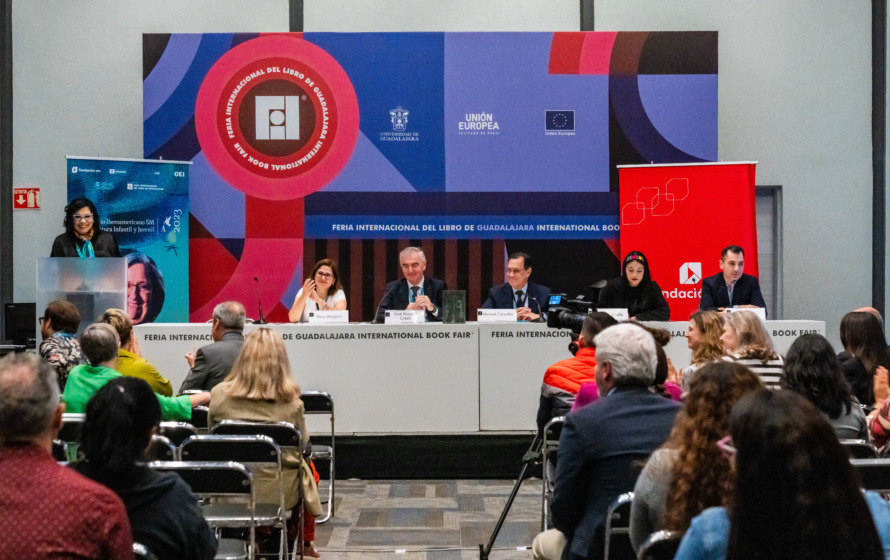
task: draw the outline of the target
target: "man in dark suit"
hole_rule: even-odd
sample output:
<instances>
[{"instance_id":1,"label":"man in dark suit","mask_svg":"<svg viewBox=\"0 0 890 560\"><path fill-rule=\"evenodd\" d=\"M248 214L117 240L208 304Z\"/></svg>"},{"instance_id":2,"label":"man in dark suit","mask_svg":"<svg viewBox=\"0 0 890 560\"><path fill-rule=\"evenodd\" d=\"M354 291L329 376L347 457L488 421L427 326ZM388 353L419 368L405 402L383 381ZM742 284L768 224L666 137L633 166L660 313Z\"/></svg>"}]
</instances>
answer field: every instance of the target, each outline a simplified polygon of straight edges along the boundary
<instances>
[{"instance_id":1,"label":"man in dark suit","mask_svg":"<svg viewBox=\"0 0 890 560\"><path fill-rule=\"evenodd\" d=\"M229 301L218 304L214 309L211 329L211 333L214 343L202 347L185 356L191 368L179 391L181 393L188 390L209 391L228 376L244 342L243 331L245 312L243 305L235 301Z\"/></svg>"},{"instance_id":2,"label":"man in dark suit","mask_svg":"<svg viewBox=\"0 0 890 560\"><path fill-rule=\"evenodd\" d=\"M702 292L699 309L724 311L727 307L750 308L767 308L757 278L743 273L744 267L744 252L742 248L733 244L723 249L720 262L721 273L704 279L702 285Z\"/></svg>"},{"instance_id":3,"label":"man in dark suit","mask_svg":"<svg viewBox=\"0 0 890 560\"><path fill-rule=\"evenodd\" d=\"M524 321L537 321L545 318L550 292L549 288L528 281L532 271L531 257L525 253L517 252L509 255L506 271L507 283L491 288L487 300L483 303L482 308L491 309L517 309L517 320Z\"/></svg>"},{"instance_id":4,"label":"man in dark suit","mask_svg":"<svg viewBox=\"0 0 890 560\"><path fill-rule=\"evenodd\" d=\"M446 288L445 281L425 277L424 272L426 268L426 258L421 248L409 246L400 252L400 266L404 277L400 280L391 282L386 285L386 290L377 310L377 314L374 322L383 323L386 310L425 310L425 321L442 321L442 315L443 293Z\"/></svg>"},{"instance_id":5,"label":"man in dark suit","mask_svg":"<svg viewBox=\"0 0 890 560\"><path fill-rule=\"evenodd\" d=\"M619 324L605 329L593 339L597 350L596 381L601 395L600 399L568 415L561 434L554 493L550 504L555 528L539 534L533 542L534 557L555 560L562 558L583 559L599 559L603 557L605 515L609 506L618 496L633 489L639 470L638 462L644 460L668 438L679 404L649 391L648 387L654 380L657 358L655 341L648 332L633 324Z\"/></svg>"}]
</instances>

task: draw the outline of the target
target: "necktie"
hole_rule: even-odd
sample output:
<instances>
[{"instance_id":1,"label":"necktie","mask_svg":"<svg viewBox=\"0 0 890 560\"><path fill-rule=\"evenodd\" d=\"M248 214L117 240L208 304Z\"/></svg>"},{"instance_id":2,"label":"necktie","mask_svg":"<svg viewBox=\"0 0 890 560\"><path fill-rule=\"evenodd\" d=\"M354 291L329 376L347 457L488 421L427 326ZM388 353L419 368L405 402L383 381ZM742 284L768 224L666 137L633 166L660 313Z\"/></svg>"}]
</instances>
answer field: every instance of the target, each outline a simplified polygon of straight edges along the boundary
<instances>
[{"instance_id":1,"label":"necktie","mask_svg":"<svg viewBox=\"0 0 890 560\"><path fill-rule=\"evenodd\" d=\"M419 290L420 290L419 286L411 286L412 296L412 301L416 301L418 294Z\"/></svg>"},{"instance_id":2,"label":"necktie","mask_svg":"<svg viewBox=\"0 0 890 560\"><path fill-rule=\"evenodd\" d=\"M524 306L524 293L521 289L516 292L516 308L519 308Z\"/></svg>"}]
</instances>

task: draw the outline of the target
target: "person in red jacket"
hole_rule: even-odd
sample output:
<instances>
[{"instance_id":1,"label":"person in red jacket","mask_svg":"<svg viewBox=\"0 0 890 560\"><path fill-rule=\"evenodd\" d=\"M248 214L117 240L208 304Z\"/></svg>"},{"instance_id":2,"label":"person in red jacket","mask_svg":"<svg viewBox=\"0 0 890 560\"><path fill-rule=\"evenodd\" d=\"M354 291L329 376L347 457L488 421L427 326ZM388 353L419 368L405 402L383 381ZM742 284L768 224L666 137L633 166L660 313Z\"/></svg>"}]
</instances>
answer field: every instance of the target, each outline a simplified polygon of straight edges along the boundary
<instances>
[{"instance_id":1,"label":"person in red jacket","mask_svg":"<svg viewBox=\"0 0 890 560\"><path fill-rule=\"evenodd\" d=\"M577 343L578 348L573 357L557 362L549 367L544 375L537 417L537 425L540 433L552 418L563 416L569 412L581 385L587 383L595 383L596 350L592 340L604 329L618 323L613 317L603 312L593 312L585 318Z\"/></svg>"}]
</instances>

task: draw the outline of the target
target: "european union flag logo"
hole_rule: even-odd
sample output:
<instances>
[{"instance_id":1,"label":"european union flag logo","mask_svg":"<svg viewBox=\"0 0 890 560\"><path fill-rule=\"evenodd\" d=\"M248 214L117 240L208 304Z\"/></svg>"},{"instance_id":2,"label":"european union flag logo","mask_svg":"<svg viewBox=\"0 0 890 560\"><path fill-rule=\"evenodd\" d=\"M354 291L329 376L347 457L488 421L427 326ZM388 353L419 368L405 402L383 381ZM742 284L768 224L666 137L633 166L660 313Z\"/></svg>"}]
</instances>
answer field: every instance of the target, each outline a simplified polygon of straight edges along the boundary
<instances>
[{"instance_id":1,"label":"european union flag logo","mask_svg":"<svg viewBox=\"0 0 890 560\"><path fill-rule=\"evenodd\" d=\"M552 131L575 131L575 110L561 110L549 111L545 111L545 130Z\"/></svg>"}]
</instances>

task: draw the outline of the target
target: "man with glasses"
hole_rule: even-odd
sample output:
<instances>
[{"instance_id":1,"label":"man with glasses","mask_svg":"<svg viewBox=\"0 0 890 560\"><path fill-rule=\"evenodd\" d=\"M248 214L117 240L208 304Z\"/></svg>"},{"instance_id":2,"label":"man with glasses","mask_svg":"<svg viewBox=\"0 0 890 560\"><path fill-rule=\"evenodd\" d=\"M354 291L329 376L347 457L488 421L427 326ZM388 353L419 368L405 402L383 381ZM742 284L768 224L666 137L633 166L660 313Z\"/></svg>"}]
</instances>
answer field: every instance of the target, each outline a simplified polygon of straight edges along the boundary
<instances>
[{"instance_id":1,"label":"man with glasses","mask_svg":"<svg viewBox=\"0 0 890 560\"><path fill-rule=\"evenodd\" d=\"M518 321L538 321L546 319L550 289L528 281L532 271L531 257L527 253L516 252L509 255L505 272L507 283L491 288L489 296L481 307L488 309L516 309Z\"/></svg>"}]
</instances>

